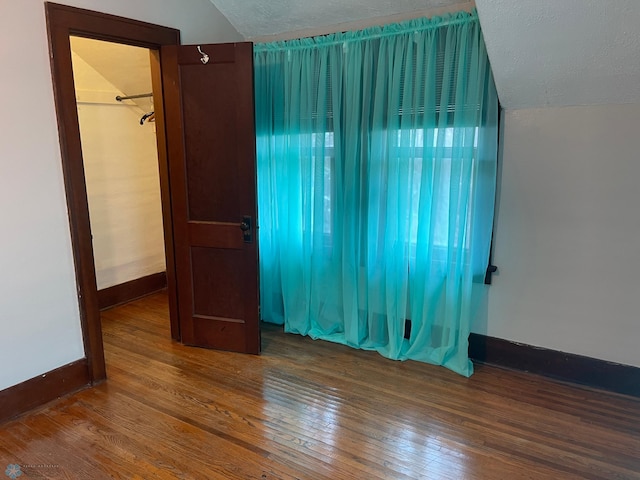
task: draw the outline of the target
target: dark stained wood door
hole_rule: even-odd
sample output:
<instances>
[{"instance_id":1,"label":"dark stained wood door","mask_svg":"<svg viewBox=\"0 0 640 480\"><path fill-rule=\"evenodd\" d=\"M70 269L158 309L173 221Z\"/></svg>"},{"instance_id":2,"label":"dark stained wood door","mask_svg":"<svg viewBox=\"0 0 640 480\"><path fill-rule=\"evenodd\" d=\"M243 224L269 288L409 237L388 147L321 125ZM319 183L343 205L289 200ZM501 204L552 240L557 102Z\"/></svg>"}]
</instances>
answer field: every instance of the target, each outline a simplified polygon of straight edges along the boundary
<instances>
[{"instance_id":1,"label":"dark stained wood door","mask_svg":"<svg viewBox=\"0 0 640 480\"><path fill-rule=\"evenodd\" d=\"M161 49L165 115L174 236L180 334L183 344L255 354L260 351L258 256L256 222L256 194L253 59L251 42L194 46L168 46Z\"/></svg>"}]
</instances>

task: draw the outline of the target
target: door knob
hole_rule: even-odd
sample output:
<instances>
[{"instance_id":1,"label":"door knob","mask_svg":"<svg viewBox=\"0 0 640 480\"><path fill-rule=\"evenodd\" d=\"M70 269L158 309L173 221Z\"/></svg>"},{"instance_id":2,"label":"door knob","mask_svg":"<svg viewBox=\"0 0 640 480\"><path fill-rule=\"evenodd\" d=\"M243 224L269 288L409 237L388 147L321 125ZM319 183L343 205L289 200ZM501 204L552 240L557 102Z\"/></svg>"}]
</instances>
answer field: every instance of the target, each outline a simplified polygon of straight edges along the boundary
<instances>
[{"instance_id":1,"label":"door knob","mask_svg":"<svg viewBox=\"0 0 640 480\"><path fill-rule=\"evenodd\" d=\"M252 241L252 231L251 233L252 225L252 220L250 216L243 216L243 220L240 224L240 228L243 233L243 239L245 243L251 243Z\"/></svg>"}]
</instances>

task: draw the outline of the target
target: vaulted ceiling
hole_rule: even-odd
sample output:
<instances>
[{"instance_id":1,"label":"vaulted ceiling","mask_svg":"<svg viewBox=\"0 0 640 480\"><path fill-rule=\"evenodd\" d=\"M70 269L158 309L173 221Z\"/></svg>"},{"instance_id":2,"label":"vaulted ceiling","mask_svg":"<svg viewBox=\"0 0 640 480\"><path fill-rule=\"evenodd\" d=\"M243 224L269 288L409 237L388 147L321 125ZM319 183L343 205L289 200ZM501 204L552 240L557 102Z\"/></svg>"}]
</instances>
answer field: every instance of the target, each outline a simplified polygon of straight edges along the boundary
<instances>
[{"instance_id":1,"label":"vaulted ceiling","mask_svg":"<svg viewBox=\"0 0 640 480\"><path fill-rule=\"evenodd\" d=\"M216 6L245 38L252 38L317 28L370 19L380 18L431 10L470 3L468 0L278 0L211 0Z\"/></svg>"},{"instance_id":2,"label":"vaulted ceiling","mask_svg":"<svg viewBox=\"0 0 640 480\"><path fill-rule=\"evenodd\" d=\"M475 0L502 106L508 109L554 106L620 103L640 103L640 0ZM462 0L210 0L246 39L262 39L294 32L300 36L340 30L345 24L358 22L372 24L387 19L391 21L418 15L430 16L458 9L469 9L470 1Z\"/></svg>"},{"instance_id":3,"label":"vaulted ceiling","mask_svg":"<svg viewBox=\"0 0 640 480\"><path fill-rule=\"evenodd\" d=\"M74 82L77 92L87 90L94 91L103 89L111 95L107 97L110 102L115 102L114 88L121 95L125 96L152 93L152 88L150 68L150 58L148 49L98 40L72 36L70 40L74 59ZM125 105L137 105L142 113L153 109L151 98L139 98L125 101ZM82 59L90 68L78 69L75 63L76 58Z\"/></svg>"},{"instance_id":4,"label":"vaulted ceiling","mask_svg":"<svg viewBox=\"0 0 640 480\"><path fill-rule=\"evenodd\" d=\"M476 0L479 17L502 105L511 109L531 107L604 104L640 103L640 0Z\"/></svg>"}]
</instances>

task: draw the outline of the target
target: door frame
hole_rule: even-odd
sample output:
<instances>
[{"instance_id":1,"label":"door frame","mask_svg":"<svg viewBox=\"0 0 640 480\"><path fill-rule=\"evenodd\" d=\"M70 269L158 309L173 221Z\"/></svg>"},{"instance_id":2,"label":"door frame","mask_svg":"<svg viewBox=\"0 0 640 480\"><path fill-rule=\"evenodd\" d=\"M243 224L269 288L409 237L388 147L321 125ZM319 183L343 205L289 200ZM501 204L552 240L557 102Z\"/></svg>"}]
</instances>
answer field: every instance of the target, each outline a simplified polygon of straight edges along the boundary
<instances>
[{"instance_id":1,"label":"door frame","mask_svg":"<svg viewBox=\"0 0 640 480\"><path fill-rule=\"evenodd\" d=\"M94 384L106 379L106 371L91 230L73 73L70 40L71 35L147 48L151 51L151 68L156 126L167 278L172 339L180 340L174 255L173 224L171 210L171 191L169 179L162 85L160 47L164 45L180 45L180 32L176 29L79 8L47 2L45 6L55 104L59 135L62 165L69 219L82 333L89 381Z\"/></svg>"}]
</instances>

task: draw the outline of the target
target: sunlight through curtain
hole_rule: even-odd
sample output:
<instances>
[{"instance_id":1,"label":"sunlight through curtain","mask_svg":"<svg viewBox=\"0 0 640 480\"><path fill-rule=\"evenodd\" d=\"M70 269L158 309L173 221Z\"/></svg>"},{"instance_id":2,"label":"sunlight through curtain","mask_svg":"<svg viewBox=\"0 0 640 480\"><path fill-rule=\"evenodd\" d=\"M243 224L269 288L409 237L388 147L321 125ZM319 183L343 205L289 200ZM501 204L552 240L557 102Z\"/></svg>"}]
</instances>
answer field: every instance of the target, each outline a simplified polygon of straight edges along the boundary
<instances>
[{"instance_id":1,"label":"sunlight through curtain","mask_svg":"<svg viewBox=\"0 0 640 480\"><path fill-rule=\"evenodd\" d=\"M355 32L292 41L258 44L254 46L255 76L261 300L262 320L285 325L285 331L374 350L392 359L411 359L442 365L467 377L473 372L467 351L475 297L483 294L492 230L496 179L498 100L476 12L417 20ZM410 335L404 327L410 320Z\"/></svg>"}]
</instances>

